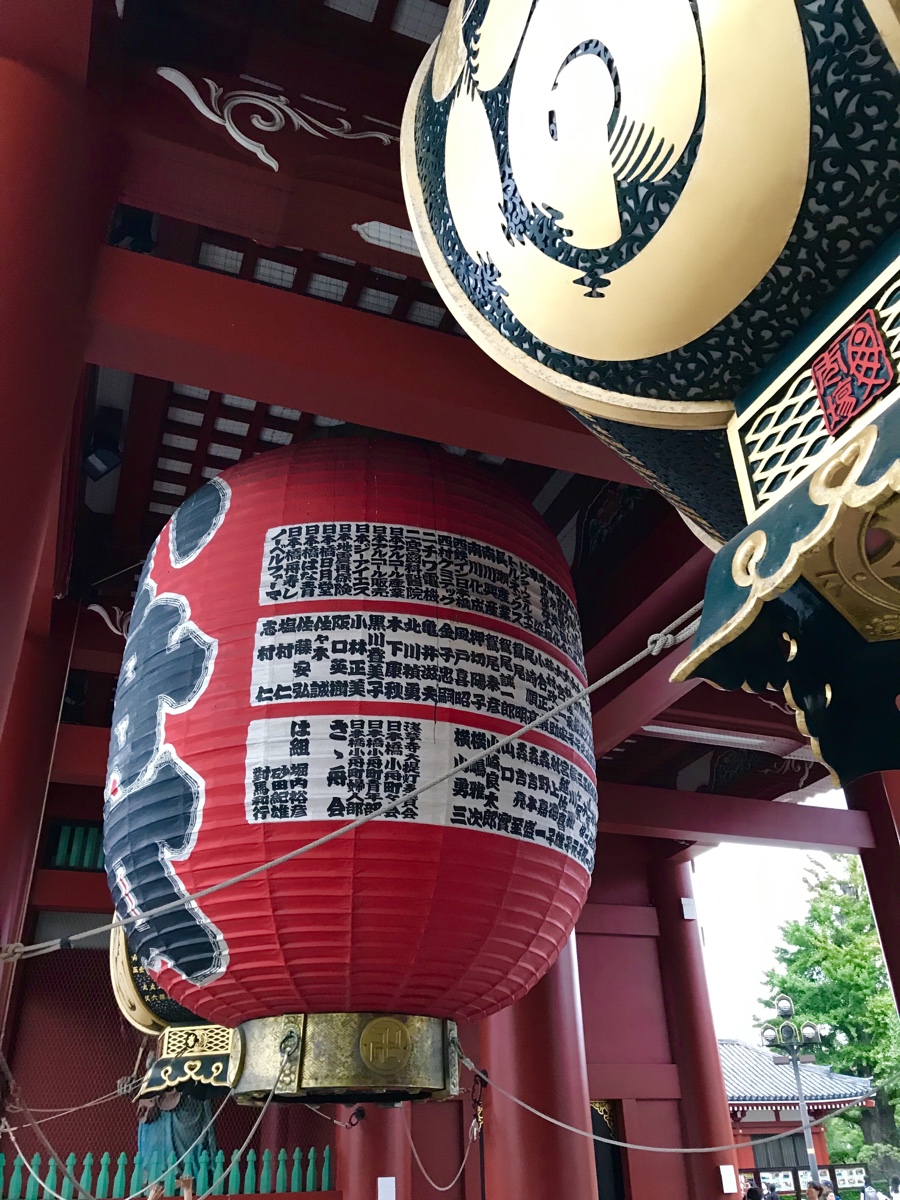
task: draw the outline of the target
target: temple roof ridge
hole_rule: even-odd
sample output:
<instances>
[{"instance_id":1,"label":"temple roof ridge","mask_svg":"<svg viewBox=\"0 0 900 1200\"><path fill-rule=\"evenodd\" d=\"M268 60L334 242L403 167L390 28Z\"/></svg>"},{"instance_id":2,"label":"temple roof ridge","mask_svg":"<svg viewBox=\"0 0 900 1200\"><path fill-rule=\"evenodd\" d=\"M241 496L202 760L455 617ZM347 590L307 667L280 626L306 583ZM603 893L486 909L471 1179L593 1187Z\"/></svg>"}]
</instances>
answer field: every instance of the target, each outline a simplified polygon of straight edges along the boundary
<instances>
[{"instance_id":1,"label":"temple roof ridge","mask_svg":"<svg viewBox=\"0 0 900 1200\"><path fill-rule=\"evenodd\" d=\"M719 1038L718 1043L729 1104L759 1104L796 1103L798 1098L791 1065L778 1062L767 1049L753 1046L738 1038ZM831 1065L801 1064L800 1071L807 1102L825 1104L868 1097L872 1092L871 1079L837 1073Z\"/></svg>"}]
</instances>

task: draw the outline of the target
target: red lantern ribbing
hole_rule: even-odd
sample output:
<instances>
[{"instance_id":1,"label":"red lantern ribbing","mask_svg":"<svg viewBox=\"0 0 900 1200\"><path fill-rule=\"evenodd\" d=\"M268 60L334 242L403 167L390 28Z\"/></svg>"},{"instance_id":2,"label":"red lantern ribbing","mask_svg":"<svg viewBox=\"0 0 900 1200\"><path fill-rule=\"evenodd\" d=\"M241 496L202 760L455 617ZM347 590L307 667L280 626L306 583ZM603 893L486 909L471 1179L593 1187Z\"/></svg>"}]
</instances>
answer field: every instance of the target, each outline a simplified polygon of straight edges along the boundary
<instances>
[{"instance_id":1,"label":"red lantern ribbing","mask_svg":"<svg viewBox=\"0 0 900 1200\"><path fill-rule=\"evenodd\" d=\"M224 1026L290 1012L394 1012L460 1019L484 1017L523 996L554 962L574 926L588 887L597 822L589 708L583 700L544 727L391 813L305 856L162 917L144 915L159 905L247 870L396 799L553 707L585 683L572 581L559 545L536 511L491 474L434 448L382 440L333 439L259 456L208 483L175 513L150 555L140 583L117 695L106 796L106 851L110 884L120 914L137 918L128 940L169 995L196 1014Z\"/></svg>"}]
</instances>

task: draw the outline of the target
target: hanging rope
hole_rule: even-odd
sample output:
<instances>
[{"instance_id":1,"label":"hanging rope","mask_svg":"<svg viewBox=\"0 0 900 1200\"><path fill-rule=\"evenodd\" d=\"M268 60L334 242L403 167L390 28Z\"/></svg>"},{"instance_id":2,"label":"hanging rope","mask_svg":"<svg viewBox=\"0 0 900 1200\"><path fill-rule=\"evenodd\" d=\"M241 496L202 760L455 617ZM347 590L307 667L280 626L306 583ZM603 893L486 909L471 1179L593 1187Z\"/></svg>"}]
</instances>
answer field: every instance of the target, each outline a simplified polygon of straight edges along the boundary
<instances>
[{"instance_id":1,"label":"hanging rope","mask_svg":"<svg viewBox=\"0 0 900 1200\"><path fill-rule=\"evenodd\" d=\"M321 1111L320 1106L306 1102L304 1106L313 1113L337 1126L348 1129L354 1128L358 1124L361 1119L361 1114L364 1115L364 1110L357 1107L351 1115L348 1121L342 1121L326 1113Z\"/></svg>"},{"instance_id":2,"label":"hanging rope","mask_svg":"<svg viewBox=\"0 0 900 1200\"><path fill-rule=\"evenodd\" d=\"M66 690L64 685L61 689L51 750L49 756L41 801L40 827L43 827L51 778L51 767L56 751L65 705ZM69 680L82 610L79 605L76 610L63 680ZM0 967L6 962L17 960L24 948L22 942L16 942L6 946L0 944ZM32 869L36 861L32 859Z\"/></svg>"},{"instance_id":3,"label":"hanging rope","mask_svg":"<svg viewBox=\"0 0 900 1200\"><path fill-rule=\"evenodd\" d=\"M48 1122L70 1114L88 1109L111 1101L118 1098L125 1098L128 1092L136 1089L139 1085L140 1080L130 1085L126 1092L117 1090L79 1105L67 1108L57 1109L47 1109L31 1108L32 1113L46 1113L51 1115L41 1116L37 1123L42 1125ZM8 1105L8 1110L12 1112L20 1112L21 1110L17 1104L12 1103ZM25 1129L28 1125L12 1126L13 1130Z\"/></svg>"},{"instance_id":4,"label":"hanging rope","mask_svg":"<svg viewBox=\"0 0 900 1200\"><path fill-rule=\"evenodd\" d=\"M236 1157L239 1162L247 1149L262 1121L273 1099L279 1081L286 1065L299 1051L300 1043L297 1034L289 1031L282 1040L281 1046L282 1056L270 1090L260 1112L241 1147L232 1158L232 1162ZM224 1180L231 1170L231 1163L227 1168L215 1179L206 1192L195 1200L206 1200L215 1193L220 1183ZM134 1200L134 1198L126 1198L126 1200Z\"/></svg>"},{"instance_id":5,"label":"hanging rope","mask_svg":"<svg viewBox=\"0 0 900 1200\"><path fill-rule=\"evenodd\" d=\"M38 1186L38 1194L52 1197L56 1200L67 1200L61 1194L50 1188L46 1181L40 1178L23 1152L15 1136L14 1131L5 1120L0 1120L0 1134L4 1133L9 1136L20 1159L30 1176L34 1179Z\"/></svg>"},{"instance_id":6,"label":"hanging rope","mask_svg":"<svg viewBox=\"0 0 900 1200\"><path fill-rule=\"evenodd\" d=\"M477 1067L463 1052L458 1041L453 1040L461 1062L486 1084L512 1102L540 1119L567 1131L600 1143L628 1150L667 1154L699 1154L722 1153L745 1148L734 1143L708 1147L662 1147L627 1142L607 1137L570 1125L539 1110L500 1086L493 1077L489 1079L486 1073ZM795 1136L795 1128L785 1132L754 1139L754 1145L760 1145ZM859 1103L850 1103L825 1116L810 1122L811 1127L817 1126L850 1109L859 1107Z\"/></svg>"},{"instance_id":7,"label":"hanging rope","mask_svg":"<svg viewBox=\"0 0 900 1200\"><path fill-rule=\"evenodd\" d=\"M466 1149L459 1170L448 1185L438 1185L428 1173L422 1162L414 1142L407 1120L402 1121L405 1134L409 1143L412 1155L422 1175L434 1190L440 1192L448 1192L454 1187L463 1174L472 1148L479 1136L478 1120L473 1117L469 1129Z\"/></svg>"},{"instance_id":8,"label":"hanging rope","mask_svg":"<svg viewBox=\"0 0 900 1200\"><path fill-rule=\"evenodd\" d=\"M468 758L463 760L435 778L400 796L371 813L359 817L338 829L293 850L225 880L168 903L70 936L64 940L67 948L74 942L90 938L118 927L127 928L136 922L175 911L236 884L247 881L351 833L371 821L399 808L515 742L625 673L647 657L655 656L692 636L699 623L699 619L683 624L702 608L702 600L658 633L650 636L646 647L592 684L577 691L570 697L529 723ZM26 946L19 943L0 946L0 962L33 958L63 949L60 938Z\"/></svg>"},{"instance_id":9,"label":"hanging rope","mask_svg":"<svg viewBox=\"0 0 900 1200\"><path fill-rule=\"evenodd\" d=\"M10 1093L18 1109L26 1119L27 1127L31 1128L62 1173L73 1184L82 1200L96 1200L67 1169L63 1161L43 1132L23 1098L5 1057L0 1050L0 1071L6 1079ZM173 1163L167 1165L161 1175L137 1191L124 1198L124 1200L138 1200L147 1189L163 1182L168 1174L186 1160L214 1125L227 1102L234 1094L233 1086L195 1140ZM0 1124L3 1131L9 1133L11 1140L17 1145L13 1129L5 1119ZM283 1060L272 1089L272 1095L284 1064ZM95 1101L72 1110L77 1111L81 1108L90 1107ZM16 1126L16 1130L26 1126Z\"/></svg>"},{"instance_id":10,"label":"hanging rope","mask_svg":"<svg viewBox=\"0 0 900 1200\"><path fill-rule=\"evenodd\" d=\"M10 1095L17 1105L31 1128L46 1151L56 1163L64 1177L72 1183L78 1195L82 1192L79 1182L68 1169L49 1141L29 1109L23 1098L3 1052L0 1049L0 1071L6 1080ZM88 1196L86 1200L95 1200L93 1196ZM14 1135L9 1136L15 1141Z\"/></svg>"}]
</instances>

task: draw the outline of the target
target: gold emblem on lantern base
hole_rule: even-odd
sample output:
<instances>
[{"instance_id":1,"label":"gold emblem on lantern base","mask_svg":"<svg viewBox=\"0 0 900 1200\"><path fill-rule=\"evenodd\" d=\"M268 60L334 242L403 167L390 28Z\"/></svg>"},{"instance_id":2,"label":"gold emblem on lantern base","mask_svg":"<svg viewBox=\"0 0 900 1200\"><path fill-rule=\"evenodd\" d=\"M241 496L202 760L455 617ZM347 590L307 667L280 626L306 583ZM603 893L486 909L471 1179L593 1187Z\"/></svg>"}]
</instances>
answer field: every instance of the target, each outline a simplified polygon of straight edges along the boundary
<instances>
[{"instance_id":1,"label":"gold emblem on lantern base","mask_svg":"<svg viewBox=\"0 0 900 1200\"><path fill-rule=\"evenodd\" d=\"M360 1056L367 1067L378 1075L391 1076L406 1068L412 1053L412 1044L408 1030L403 1022L393 1017L378 1017L368 1022L362 1032L359 1041Z\"/></svg>"}]
</instances>

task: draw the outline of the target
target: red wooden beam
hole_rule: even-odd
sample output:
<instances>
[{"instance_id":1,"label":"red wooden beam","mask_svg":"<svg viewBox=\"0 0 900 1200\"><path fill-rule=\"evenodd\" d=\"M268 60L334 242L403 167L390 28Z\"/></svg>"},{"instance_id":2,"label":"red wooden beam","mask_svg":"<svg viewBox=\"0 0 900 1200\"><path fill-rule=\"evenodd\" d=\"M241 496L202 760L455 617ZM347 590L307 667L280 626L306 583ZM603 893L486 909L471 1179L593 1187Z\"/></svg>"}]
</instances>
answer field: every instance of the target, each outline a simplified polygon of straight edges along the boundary
<instances>
[{"instance_id":1,"label":"red wooden beam","mask_svg":"<svg viewBox=\"0 0 900 1200\"><path fill-rule=\"evenodd\" d=\"M589 680L594 681L645 646L650 635L662 629L702 599L707 571L712 558L711 552L699 546L693 555L681 566L661 582L655 591L640 603L632 607L626 616L585 654L585 663Z\"/></svg>"},{"instance_id":2,"label":"red wooden beam","mask_svg":"<svg viewBox=\"0 0 900 1200\"><path fill-rule=\"evenodd\" d=\"M655 1100L676 1100L682 1097L677 1066L673 1064L641 1063L589 1063L587 1068L590 1096L616 1096L626 1104L631 1100L638 1100L643 1104ZM646 1144L655 1144L650 1140Z\"/></svg>"},{"instance_id":3,"label":"red wooden beam","mask_svg":"<svg viewBox=\"0 0 900 1200\"><path fill-rule=\"evenodd\" d=\"M129 149L119 198L129 205L254 240L264 246L296 247L332 253L425 279L428 273L420 257L367 243L352 227L374 221L410 229L401 186L398 145L371 138L350 139L295 130L289 119L281 130L260 134L251 124L252 104L237 113L237 124L262 142L278 162L277 173L231 137L225 128L200 114L174 84L156 76L151 66L123 62L117 43L118 23L109 17L110 4L96 22L90 84L114 113ZM354 132L398 133L408 83L369 69L347 56L332 57L321 46L305 47L292 38L255 38L248 47L243 71L276 84L296 109L328 126L346 118ZM209 75L226 93L236 90L269 91L247 80L212 70ZM210 97L201 71L186 72L206 102ZM17 0L38 7L42 0Z\"/></svg>"},{"instance_id":4,"label":"red wooden beam","mask_svg":"<svg viewBox=\"0 0 900 1200\"><path fill-rule=\"evenodd\" d=\"M793 713L789 711L780 694L770 694L771 699L768 703L765 697L744 691L726 692L711 688L698 688L679 699L659 717L660 721L705 727L711 730L739 729L744 732L775 738L801 740Z\"/></svg>"},{"instance_id":5,"label":"red wooden beam","mask_svg":"<svg viewBox=\"0 0 900 1200\"><path fill-rule=\"evenodd\" d=\"M722 692L708 688L697 688L679 699L645 726L643 731L651 736L710 745L745 747L784 757L803 751L802 757L811 757L807 740L799 732L793 715L780 709L774 700L769 704L760 696L743 692Z\"/></svg>"},{"instance_id":6,"label":"red wooden beam","mask_svg":"<svg viewBox=\"0 0 900 1200\"><path fill-rule=\"evenodd\" d=\"M697 681L676 685L669 682L671 672L688 651L689 641L661 658L648 658L592 696L592 718L596 758L601 758L670 707L695 686ZM629 610L625 617L585 654L585 663L589 680L593 682L645 647L650 636L659 632L702 599L706 575L711 557L710 551L698 546L690 556L658 585L656 589ZM653 556L648 555L646 571L654 568ZM633 572L637 565L632 557L628 565ZM622 588L630 586L626 577L622 579Z\"/></svg>"},{"instance_id":7,"label":"red wooden beam","mask_svg":"<svg viewBox=\"0 0 900 1200\"><path fill-rule=\"evenodd\" d=\"M602 833L673 839L710 846L725 841L845 853L852 853L873 848L875 843L868 817L864 812L829 809L720 795L602 782L599 787L600 820L598 830Z\"/></svg>"},{"instance_id":8,"label":"red wooden beam","mask_svg":"<svg viewBox=\"0 0 900 1200\"><path fill-rule=\"evenodd\" d=\"M90 871L73 871L49 869L40 869L35 872L30 899L33 908L59 911L90 912L112 916L112 903L105 873ZM104 922L97 920L98 926Z\"/></svg>"},{"instance_id":9,"label":"red wooden beam","mask_svg":"<svg viewBox=\"0 0 900 1200\"><path fill-rule=\"evenodd\" d=\"M23 935L28 897L35 858L39 845L57 717L65 685L67 666L76 617L75 605L65 601L54 603L49 636L43 637L33 633L26 636L18 656L18 666L0 742L0 942L18 942ZM9 1032L7 1019L12 991L13 972L0 970L0 1040Z\"/></svg>"},{"instance_id":10,"label":"red wooden beam","mask_svg":"<svg viewBox=\"0 0 900 1200\"><path fill-rule=\"evenodd\" d=\"M123 465L112 523L113 540L120 546L136 546L139 542L141 522L146 512L157 459L162 425L164 420L168 395L168 384L163 380L137 375L134 382L125 439ZM94 624L101 623L97 617Z\"/></svg>"},{"instance_id":11,"label":"red wooden beam","mask_svg":"<svg viewBox=\"0 0 900 1200\"><path fill-rule=\"evenodd\" d=\"M659 937L659 925L656 909L650 905L604 904L593 903L589 901L583 909L576 926L577 935L602 935L640 937Z\"/></svg>"},{"instance_id":12,"label":"red wooden beam","mask_svg":"<svg viewBox=\"0 0 900 1200\"><path fill-rule=\"evenodd\" d=\"M91 303L92 331L86 360L105 366L250 397L259 402L295 407L402 434L420 437L593 476L646 486L630 467L555 403L513 378L468 341L226 276L107 247L102 253Z\"/></svg>"},{"instance_id":13,"label":"red wooden beam","mask_svg":"<svg viewBox=\"0 0 900 1200\"><path fill-rule=\"evenodd\" d=\"M109 749L110 731L108 727L96 727L62 723L59 727L51 770L51 782L56 783L103 787L105 783L107 758Z\"/></svg>"},{"instance_id":14,"label":"red wooden beam","mask_svg":"<svg viewBox=\"0 0 900 1200\"><path fill-rule=\"evenodd\" d=\"M779 710L763 698L741 692L723 693L708 686L672 685L667 676L687 651L684 645L667 657L668 667L656 659L647 659L594 696L594 731L596 756L600 758L628 737L650 726L646 731L652 736L711 745L744 745L782 756L802 750L806 745L791 714ZM589 680L594 681L645 646L650 635L660 630L701 599L711 553L701 546L585 655Z\"/></svg>"},{"instance_id":15,"label":"red wooden beam","mask_svg":"<svg viewBox=\"0 0 900 1200\"><path fill-rule=\"evenodd\" d=\"M691 680L675 684L670 682L670 674L689 652L691 644L689 640L658 658L649 660L653 665L606 703L602 703L604 692L600 690L601 704L592 714L595 754L598 760L661 713L692 688L698 685L699 681Z\"/></svg>"}]
</instances>

